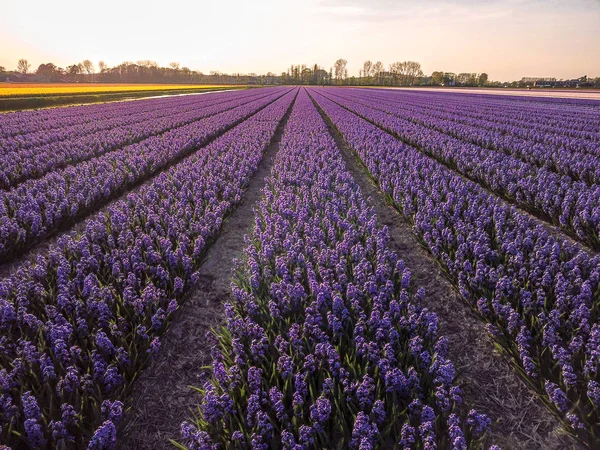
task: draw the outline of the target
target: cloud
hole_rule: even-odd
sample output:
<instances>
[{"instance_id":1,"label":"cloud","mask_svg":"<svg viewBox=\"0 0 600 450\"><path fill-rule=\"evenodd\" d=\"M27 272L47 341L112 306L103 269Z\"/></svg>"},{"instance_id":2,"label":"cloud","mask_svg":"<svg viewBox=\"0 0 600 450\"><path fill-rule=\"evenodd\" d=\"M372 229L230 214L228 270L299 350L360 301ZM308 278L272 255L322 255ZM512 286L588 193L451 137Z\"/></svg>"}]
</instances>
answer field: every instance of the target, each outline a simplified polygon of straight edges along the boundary
<instances>
[{"instance_id":1,"label":"cloud","mask_svg":"<svg viewBox=\"0 0 600 450\"><path fill-rule=\"evenodd\" d=\"M460 22L465 22L505 17L513 13L515 5L520 3L524 0L511 0L501 3L490 0L467 0L433 1L418 4L404 0L376 0L372 1L362 0L323 0L311 9L314 14L336 20L360 20L366 22L386 22L403 20L415 22L433 22L450 20Z\"/></svg>"},{"instance_id":2,"label":"cloud","mask_svg":"<svg viewBox=\"0 0 600 450\"><path fill-rule=\"evenodd\" d=\"M565 11L574 12L589 12L600 11L600 0L573 0L566 2L558 0L431 0L419 3L407 0L318 0L312 12L343 18L359 18L363 20L378 20L385 21L403 19L422 20L426 19L435 20L439 18L443 18L464 21L481 20L504 17L522 12L556 13Z\"/></svg>"}]
</instances>

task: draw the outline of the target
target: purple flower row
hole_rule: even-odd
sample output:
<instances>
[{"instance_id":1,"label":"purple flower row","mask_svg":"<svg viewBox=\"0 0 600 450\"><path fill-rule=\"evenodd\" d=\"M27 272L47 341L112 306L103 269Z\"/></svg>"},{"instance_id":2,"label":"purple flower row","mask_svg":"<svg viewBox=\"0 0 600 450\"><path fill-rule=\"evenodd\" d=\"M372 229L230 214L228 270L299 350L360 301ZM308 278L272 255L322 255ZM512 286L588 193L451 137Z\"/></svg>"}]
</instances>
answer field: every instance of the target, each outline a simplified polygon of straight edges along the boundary
<instances>
[{"instance_id":1,"label":"purple flower row","mask_svg":"<svg viewBox=\"0 0 600 450\"><path fill-rule=\"evenodd\" d=\"M349 144L358 154L383 191L400 212L413 224L414 233L439 262L456 284L461 294L488 323L488 331L514 359L530 382L564 420L568 429L591 444L600 439L600 326L598 322L600 291L600 256L592 256L566 241L552 236L545 227L486 191L477 184L463 179L437 162L326 98L314 89L312 94Z\"/></svg>"},{"instance_id":2,"label":"purple flower row","mask_svg":"<svg viewBox=\"0 0 600 450\"><path fill-rule=\"evenodd\" d=\"M285 90L276 89L269 91L268 95L249 102L242 98L239 106L145 140L67 168L48 173L43 178L27 181L9 192L0 192L0 258L5 260L20 253L41 238L82 216L164 168L174 161L203 145L212 138L238 123L284 94Z\"/></svg>"},{"instance_id":3,"label":"purple flower row","mask_svg":"<svg viewBox=\"0 0 600 450\"><path fill-rule=\"evenodd\" d=\"M544 168L540 168L505 154L486 149L460 140L431 128L402 119L392 114L364 104L373 102L366 100L359 102L348 100L344 94L329 97L345 107L396 135L403 141L415 146L426 154L439 160L453 169L488 188L498 195L515 203L522 208L541 216L560 227L579 240L595 249L600 249L600 185L589 187L584 183L574 181L567 176L562 176Z\"/></svg>"},{"instance_id":4,"label":"purple flower row","mask_svg":"<svg viewBox=\"0 0 600 450\"><path fill-rule=\"evenodd\" d=\"M448 93L439 93L435 95L419 92L398 91L394 92L380 90L373 92L373 96L384 98L388 101L400 101L412 105L417 105L429 111L446 113L454 118L473 119L483 126L497 130L504 129L511 132L518 132L520 136L540 142L546 142L554 145L561 141L585 145L585 141L597 142L600 137L600 132L595 124L599 113L600 105L586 106L583 112L579 109L567 116L564 104L550 106L534 99L526 105L520 104L511 99L507 100L493 95L486 95L478 102L472 97L468 99ZM588 126L578 126L582 117L586 117L585 122Z\"/></svg>"},{"instance_id":5,"label":"purple flower row","mask_svg":"<svg viewBox=\"0 0 600 450\"><path fill-rule=\"evenodd\" d=\"M27 135L34 134L38 136L45 132L52 132L58 129L85 125L105 118L129 113L132 109L150 111L170 105L179 104L183 98L190 96L171 96L162 98L144 99L132 101L111 102L102 104L95 104L62 108L52 108L37 110L21 111L5 114L0 122L0 139L22 136L28 139Z\"/></svg>"},{"instance_id":6,"label":"purple flower row","mask_svg":"<svg viewBox=\"0 0 600 450\"><path fill-rule=\"evenodd\" d=\"M454 113L430 111L417 102L415 105L406 104L403 100L391 102L389 98L367 95L360 91L355 95L350 94L354 100L366 101L366 105L374 107L400 118L444 133L466 142L509 155L538 167L544 167L561 175L566 175L577 181L582 181L589 185L600 184L600 136L596 141L578 140L573 138L551 139L552 143L540 143L518 136L521 129L519 126L503 127L494 122L493 126L486 126L482 120L460 117ZM600 112L596 123L600 126Z\"/></svg>"},{"instance_id":7,"label":"purple flower row","mask_svg":"<svg viewBox=\"0 0 600 450\"><path fill-rule=\"evenodd\" d=\"M0 163L0 189L10 189L29 179L39 177L51 171L89 159L168 131L269 95L270 91L258 93L247 91L230 95L223 93L212 96L200 95L193 102L186 96L183 105L172 107L165 111L159 109L153 112L144 111L135 117L118 118L114 121L99 119L101 124L100 129L90 132L83 127L69 139L64 139L60 128L56 133L46 132L52 141L43 145L16 149L4 155ZM204 99L211 99L208 103Z\"/></svg>"},{"instance_id":8,"label":"purple flower row","mask_svg":"<svg viewBox=\"0 0 600 450\"><path fill-rule=\"evenodd\" d=\"M345 166L340 153L306 91L301 91L290 115L273 168L256 212L254 232L233 286L234 300L225 305L227 323L214 336L212 377L204 385L199 415L192 421L182 423L183 447L190 449L246 448L251 449L392 448L471 449L490 425L490 419L472 410L463 421L453 411L461 401L460 389L453 383L455 371L446 354L447 341L437 333L437 316L418 305L424 290L412 293L409 270L387 246L388 230L378 226L374 210L369 206Z\"/></svg>"},{"instance_id":9,"label":"purple flower row","mask_svg":"<svg viewBox=\"0 0 600 450\"><path fill-rule=\"evenodd\" d=\"M0 284L0 442L20 448L111 449L115 446L117 425L123 408L121 400L147 360L160 346L159 337L189 286L195 282L197 271L207 248L219 233L223 220L241 200L244 188L260 162L262 153L294 98L294 91L281 90L282 97L239 125L129 195L88 220L84 232L63 237L33 264L24 266Z\"/></svg>"},{"instance_id":10,"label":"purple flower row","mask_svg":"<svg viewBox=\"0 0 600 450\"><path fill-rule=\"evenodd\" d=\"M184 98L172 97L158 102L154 105L148 102L118 102L118 107L114 107L117 103L96 104L85 113L81 110L78 115L68 120L59 116L54 119L55 127L51 128L41 126L38 130L28 132L12 133L6 136L0 136L0 152L6 154L14 151L43 145L49 143L62 141L83 134L87 134L121 125L131 121L137 121L140 115L161 112L165 114L172 112L176 108L184 108L191 104L198 104L198 98L193 96ZM17 113L6 114L2 119L1 126L8 129L14 115L20 114L21 123L25 115L33 115L31 122L35 122L37 111L26 111Z\"/></svg>"},{"instance_id":11,"label":"purple flower row","mask_svg":"<svg viewBox=\"0 0 600 450\"><path fill-rule=\"evenodd\" d=\"M117 114L125 112L130 108L129 102L112 102L111 103L87 105L82 106L63 108L51 108L38 110L20 111L6 114L0 122L0 138L4 139L16 136L24 136L34 133L40 133L76 125L81 125L95 121L99 117L105 117L106 114ZM148 111L152 109L151 103L147 101L143 101L139 107ZM167 102L158 102L162 105L175 98L166 98Z\"/></svg>"},{"instance_id":12,"label":"purple flower row","mask_svg":"<svg viewBox=\"0 0 600 450\"><path fill-rule=\"evenodd\" d=\"M550 146L558 149L562 148L583 153L600 154L598 143L600 139L600 132L586 132L570 129L568 119L563 119L558 126L545 125L544 122L532 123L531 116L519 119L504 119L503 108L490 108L493 105L469 103L470 107L462 109L453 107L451 100L446 101L447 95L441 96L442 102L432 103L428 97L415 95L397 96L389 96L382 93L378 98L386 102L401 103L411 109L416 108L420 111L459 123L471 125L505 135L513 136L529 141L530 145L541 144ZM596 115L600 119L600 109ZM539 109L544 109L544 105L540 105Z\"/></svg>"},{"instance_id":13,"label":"purple flower row","mask_svg":"<svg viewBox=\"0 0 600 450\"><path fill-rule=\"evenodd\" d=\"M487 111L493 111L503 117L510 117L525 121L531 120L535 125L545 123L555 127L565 127L595 133L599 132L594 126L600 106L596 100L524 96L517 95L511 96L486 95L472 94L447 97L448 93L432 92L419 92L427 96L433 101L440 101L445 104L459 105L466 109L473 105Z\"/></svg>"}]
</instances>

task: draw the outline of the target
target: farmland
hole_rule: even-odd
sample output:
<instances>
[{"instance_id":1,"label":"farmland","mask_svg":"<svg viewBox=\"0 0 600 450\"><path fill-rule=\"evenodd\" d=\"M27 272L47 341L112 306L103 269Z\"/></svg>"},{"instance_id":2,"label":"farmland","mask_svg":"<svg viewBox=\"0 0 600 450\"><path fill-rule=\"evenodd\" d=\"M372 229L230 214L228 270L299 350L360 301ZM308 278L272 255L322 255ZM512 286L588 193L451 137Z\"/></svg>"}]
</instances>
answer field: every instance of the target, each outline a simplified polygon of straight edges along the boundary
<instances>
[{"instance_id":1,"label":"farmland","mask_svg":"<svg viewBox=\"0 0 600 450\"><path fill-rule=\"evenodd\" d=\"M59 84L53 83L7 83L0 85L0 97L17 97L51 95L66 95L90 93L109 93L147 91L176 91L196 89L205 89L214 88L214 85L175 84L137 84L115 83L63 83Z\"/></svg>"},{"instance_id":2,"label":"farmland","mask_svg":"<svg viewBox=\"0 0 600 450\"><path fill-rule=\"evenodd\" d=\"M600 100L391 89L288 86L9 113L0 116L0 449L218 449L335 449L598 448L600 438ZM62 92L23 87L20 96L88 94L75 85ZM169 86L175 89L208 89L212 86ZM146 86L160 92L165 86Z\"/></svg>"},{"instance_id":3,"label":"farmland","mask_svg":"<svg viewBox=\"0 0 600 450\"><path fill-rule=\"evenodd\" d=\"M0 83L0 111L7 110L27 109L61 105L91 103L117 100L127 98L138 98L165 95L206 92L233 88L231 86L188 84L156 84L112 83Z\"/></svg>"},{"instance_id":4,"label":"farmland","mask_svg":"<svg viewBox=\"0 0 600 450\"><path fill-rule=\"evenodd\" d=\"M482 89L459 87L451 90L455 93L476 94L492 95L515 96L560 98L583 99L600 100L600 90L594 89L572 90L574 89L537 88L533 90L529 89L512 89L508 88L498 89ZM417 90L432 91L431 87L424 88L412 87L408 89L413 91ZM405 88L387 88L390 89L407 89Z\"/></svg>"}]
</instances>

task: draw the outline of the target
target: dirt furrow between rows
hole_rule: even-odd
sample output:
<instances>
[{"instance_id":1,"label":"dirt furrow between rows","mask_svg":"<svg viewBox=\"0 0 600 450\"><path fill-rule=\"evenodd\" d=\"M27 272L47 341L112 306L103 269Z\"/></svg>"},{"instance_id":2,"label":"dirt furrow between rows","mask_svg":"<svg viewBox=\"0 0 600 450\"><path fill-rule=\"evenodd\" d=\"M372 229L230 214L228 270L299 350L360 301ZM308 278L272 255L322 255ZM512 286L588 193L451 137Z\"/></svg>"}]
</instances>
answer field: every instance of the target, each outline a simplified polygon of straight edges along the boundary
<instances>
[{"instance_id":1,"label":"dirt furrow between rows","mask_svg":"<svg viewBox=\"0 0 600 450\"><path fill-rule=\"evenodd\" d=\"M534 449L563 450L580 448L573 439L561 433L559 424L513 370L509 361L497 352L481 321L464 301L445 275L434 258L420 244L412 232L412 227L387 201L370 176L358 156L346 143L319 106L315 102L339 148L350 172L377 213L380 224L387 226L390 234L389 247L403 259L411 271L414 285L425 289L424 306L438 315L441 334L449 339L449 357L457 370L457 380L461 387L465 404L489 415L495 423L489 440L505 449Z\"/></svg>"},{"instance_id":2,"label":"dirt furrow between rows","mask_svg":"<svg viewBox=\"0 0 600 450\"><path fill-rule=\"evenodd\" d=\"M148 367L134 385L130 410L126 418L127 422L121 432L118 448L124 450L148 450L173 448L168 439L178 439L181 422L191 417L191 411L199 404L199 397L189 386L202 386L202 367L212 364L210 348L207 344L206 333L225 321L223 304L231 298L231 279L235 258L240 259L246 246L245 235L250 234L254 223L254 207L261 197L266 177L270 174L286 123L293 106L293 101L276 132L246 190L242 202L224 223L221 233L208 252L207 259L199 271L199 280L175 315L168 331L162 339L161 348Z\"/></svg>"}]
</instances>

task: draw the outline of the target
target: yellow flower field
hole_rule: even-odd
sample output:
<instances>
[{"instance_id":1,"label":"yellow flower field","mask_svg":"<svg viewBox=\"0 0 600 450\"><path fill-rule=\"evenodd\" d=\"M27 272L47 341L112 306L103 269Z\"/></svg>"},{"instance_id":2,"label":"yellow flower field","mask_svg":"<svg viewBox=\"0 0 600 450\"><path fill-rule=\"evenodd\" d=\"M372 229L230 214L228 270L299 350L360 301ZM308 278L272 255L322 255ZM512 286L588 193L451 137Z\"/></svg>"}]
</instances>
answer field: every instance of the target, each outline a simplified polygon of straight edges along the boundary
<instances>
[{"instance_id":1,"label":"yellow flower field","mask_svg":"<svg viewBox=\"0 0 600 450\"><path fill-rule=\"evenodd\" d=\"M177 84L131 84L109 83L0 83L0 98L11 97L21 97L57 95L78 94L112 93L127 92L152 91L171 91L195 89L208 89L218 87L217 85Z\"/></svg>"}]
</instances>

